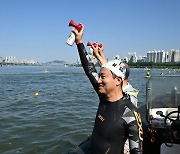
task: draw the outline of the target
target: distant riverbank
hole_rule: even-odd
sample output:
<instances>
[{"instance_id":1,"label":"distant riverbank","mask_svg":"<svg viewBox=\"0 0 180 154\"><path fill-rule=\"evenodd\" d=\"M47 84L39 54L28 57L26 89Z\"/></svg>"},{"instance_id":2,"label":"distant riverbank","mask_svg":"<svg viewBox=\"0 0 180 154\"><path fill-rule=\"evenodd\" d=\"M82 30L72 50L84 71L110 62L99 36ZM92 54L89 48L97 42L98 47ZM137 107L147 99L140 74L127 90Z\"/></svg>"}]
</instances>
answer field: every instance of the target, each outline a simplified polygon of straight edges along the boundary
<instances>
[{"instance_id":1,"label":"distant riverbank","mask_svg":"<svg viewBox=\"0 0 180 154\"><path fill-rule=\"evenodd\" d=\"M128 63L128 65L132 68L159 68L166 69L164 68L175 69L180 69L180 62L176 63L156 63L148 62L150 63L142 62L138 62L136 63Z\"/></svg>"},{"instance_id":2,"label":"distant riverbank","mask_svg":"<svg viewBox=\"0 0 180 154\"><path fill-rule=\"evenodd\" d=\"M128 63L128 65L132 68L153 68L168 69L166 68L171 69L180 69L180 62L176 63L156 63L148 62L150 63L144 62L138 62L136 63ZM40 64L3 64L0 66L63 66L68 67L66 66L73 67L82 67L82 65L78 63L79 64L75 63L71 64L65 63L61 64L63 63L59 64L61 63L56 64L52 63L54 64L47 64L49 63L42 64L38 63ZM96 64L96 67L99 67L99 64Z\"/></svg>"}]
</instances>

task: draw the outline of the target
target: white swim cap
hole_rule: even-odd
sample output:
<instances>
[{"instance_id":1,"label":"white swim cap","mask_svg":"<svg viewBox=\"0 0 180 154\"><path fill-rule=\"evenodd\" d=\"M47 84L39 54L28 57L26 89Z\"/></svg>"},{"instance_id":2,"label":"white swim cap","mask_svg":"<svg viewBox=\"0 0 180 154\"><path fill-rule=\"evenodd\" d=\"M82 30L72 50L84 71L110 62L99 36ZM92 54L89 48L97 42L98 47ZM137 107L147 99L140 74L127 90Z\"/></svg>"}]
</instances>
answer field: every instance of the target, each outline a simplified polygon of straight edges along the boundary
<instances>
[{"instance_id":1,"label":"white swim cap","mask_svg":"<svg viewBox=\"0 0 180 154\"><path fill-rule=\"evenodd\" d=\"M126 76L127 71L127 67L128 65L122 62L120 61L122 60L113 60L111 61L110 61L107 63L103 65L102 64L102 68L107 68L111 71L117 76L122 78L122 80L124 80Z\"/></svg>"}]
</instances>

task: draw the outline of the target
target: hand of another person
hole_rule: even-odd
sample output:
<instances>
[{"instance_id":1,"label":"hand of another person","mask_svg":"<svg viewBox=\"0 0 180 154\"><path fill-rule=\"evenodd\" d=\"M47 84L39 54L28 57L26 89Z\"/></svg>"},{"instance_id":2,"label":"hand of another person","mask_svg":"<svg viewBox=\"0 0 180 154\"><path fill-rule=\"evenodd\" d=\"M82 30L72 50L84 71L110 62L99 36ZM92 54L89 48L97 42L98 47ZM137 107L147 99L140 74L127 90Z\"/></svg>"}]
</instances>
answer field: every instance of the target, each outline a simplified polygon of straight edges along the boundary
<instances>
[{"instance_id":1,"label":"hand of another person","mask_svg":"<svg viewBox=\"0 0 180 154\"><path fill-rule=\"evenodd\" d=\"M108 62L108 61L104 54L104 45L102 44L101 48L99 45L98 49L100 57L99 58L100 64L103 65Z\"/></svg>"},{"instance_id":2,"label":"hand of another person","mask_svg":"<svg viewBox=\"0 0 180 154\"><path fill-rule=\"evenodd\" d=\"M99 55L99 51L98 50L99 46L98 48L98 43L93 43L91 47L93 50L93 55L97 58Z\"/></svg>"},{"instance_id":3,"label":"hand of another person","mask_svg":"<svg viewBox=\"0 0 180 154\"><path fill-rule=\"evenodd\" d=\"M103 43L101 47L98 46L99 53L100 55L105 53L103 53L104 51L104 46Z\"/></svg>"}]
</instances>

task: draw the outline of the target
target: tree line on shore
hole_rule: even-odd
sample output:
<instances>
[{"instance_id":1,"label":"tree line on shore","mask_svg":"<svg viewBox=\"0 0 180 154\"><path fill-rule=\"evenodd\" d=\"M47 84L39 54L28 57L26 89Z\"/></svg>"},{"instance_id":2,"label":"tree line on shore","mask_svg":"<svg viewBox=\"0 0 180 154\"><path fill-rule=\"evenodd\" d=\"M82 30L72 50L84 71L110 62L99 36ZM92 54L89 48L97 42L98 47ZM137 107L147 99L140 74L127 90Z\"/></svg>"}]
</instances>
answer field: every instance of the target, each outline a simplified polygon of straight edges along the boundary
<instances>
[{"instance_id":1,"label":"tree line on shore","mask_svg":"<svg viewBox=\"0 0 180 154\"><path fill-rule=\"evenodd\" d=\"M161 63L145 62L135 62L137 63L128 62L128 65L132 68L163 68L176 69L180 69L180 62L172 63ZM42 66L44 65L37 63L39 64L21 64L21 66ZM82 67L81 66L81 64L68 64L68 66ZM10 65L16 66L18 64L7 64ZM95 66L99 67L100 65L97 63ZM1 63L0 62L0 66L6 65ZM20 65L19 63L18 66Z\"/></svg>"},{"instance_id":2,"label":"tree line on shore","mask_svg":"<svg viewBox=\"0 0 180 154\"><path fill-rule=\"evenodd\" d=\"M175 62L171 63L167 62L168 63L160 63L146 62L141 62L131 63L132 62L128 63L129 66L133 68L147 68L145 67L150 68L165 68L176 69L180 69L180 62L173 63Z\"/></svg>"}]
</instances>

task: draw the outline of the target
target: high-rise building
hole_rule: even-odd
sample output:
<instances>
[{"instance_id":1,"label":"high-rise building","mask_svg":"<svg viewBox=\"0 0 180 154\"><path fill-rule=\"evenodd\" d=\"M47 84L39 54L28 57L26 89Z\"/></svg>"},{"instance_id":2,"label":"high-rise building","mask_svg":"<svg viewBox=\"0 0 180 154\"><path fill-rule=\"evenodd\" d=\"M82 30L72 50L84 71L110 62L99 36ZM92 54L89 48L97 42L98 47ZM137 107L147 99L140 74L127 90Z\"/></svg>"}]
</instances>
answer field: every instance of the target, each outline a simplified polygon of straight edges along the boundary
<instances>
[{"instance_id":1,"label":"high-rise building","mask_svg":"<svg viewBox=\"0 0 180 154\"><path fill-rule=\"evenodd\" d=\"M166 58L166 53L163 49L162 51L158 50L160 51L149 51L147 54L147 62L160 63L162 63L166 61L167 57Z\"/></svg>"},{"instance_id":2,"label":"high-rise building","mask_svg":"<svg viewBox=\"0 0 180 154\"><path fill-rule=\"evenodd\" d=\"M147 62L150 62L150 55L151 51L148 51L147 54Z\"/></svg>"},{"instance_id":3,"label":"high-rise building","mask_svg":"<svg viewBox=\"0 0 180 154\"><path fill-rule=\"evenodd\" d=\"M145 56L138 56L137 58L137 62L147 62L147 57Z\"/></svg>"},{"instance_id":4,"label":"high-rise building","mask_svg":"<svg viewBox=\"0 0 180 154\"><path fill-rule=\"evenodd\" d=\"M153 62L153 55L154 51L148 51L147 56L147 62Z\"/></svg>"},{"instance_id":5,"label":"high-rise building","mask_svg":"<svg viewBox=\"0 0 180 154\"><path fill-rule=\"evenodd\" d=\"M16 57L10 56L11 57L6 57L5 59L5 63L16 63L17 62Z\"/></svg>"},{"instance_id":6,"label":"high-rise building","mask_svg":"<svg viewBox=\"0 0 180 154\"><path fill-rule=\"evenodd\" d=\"M166 62L172 62L173 61L172 54L173 56L173 52L171 51L167 51L166 54Z\"/></svg>"},{"instance_id":7,"label":"high-rise building","mask_svg":"<svg viewBox=\"0 0 180 154\"><path fill-rule=\"evenodd\" d=\"M157 59L157 51L153 51L152 58L152 62L155 63L156 63Z\"/></svg>"},{"instance_id":8,"label":"high-rise building","mask_svg":"<svg viewBox=\"0 0 180 154\"><path fill-rule=\"evenodd\" d=\"M2 65L3 61L2 57L0 57L0 65Z\"/></svg>"},{"instance_id":9,"label":"high-rise building","mask_svg":"<svg viewBox=\"0 0 180 154\"><path fill-rule=\"evenodd\" d=\"M165 61L165 51L163 50L160 51L159 49L157 52L157 61L155 62L160 63L166 62Z\"/></svg>"},{"instance_id":10,"label":"high-rise building","mask_svg":"<svg viewBox=\"0 0 180 154\"><path fill-rule=\"evenodd\" d=\"M131 62L136 63L137 61L137 59L136 52L132 53L128 53L128 62Z\"/></svg>"},{"instance_id":11,"label":"high-rise building","mask_svg":"<svg viewBox=\"0 0 180 154\"><path fill-rule=\"evenodd\" d=\"M180 51L178 50L171 50L172 52L172 62L180 62Z\"/></svg>"}]
</instances>

